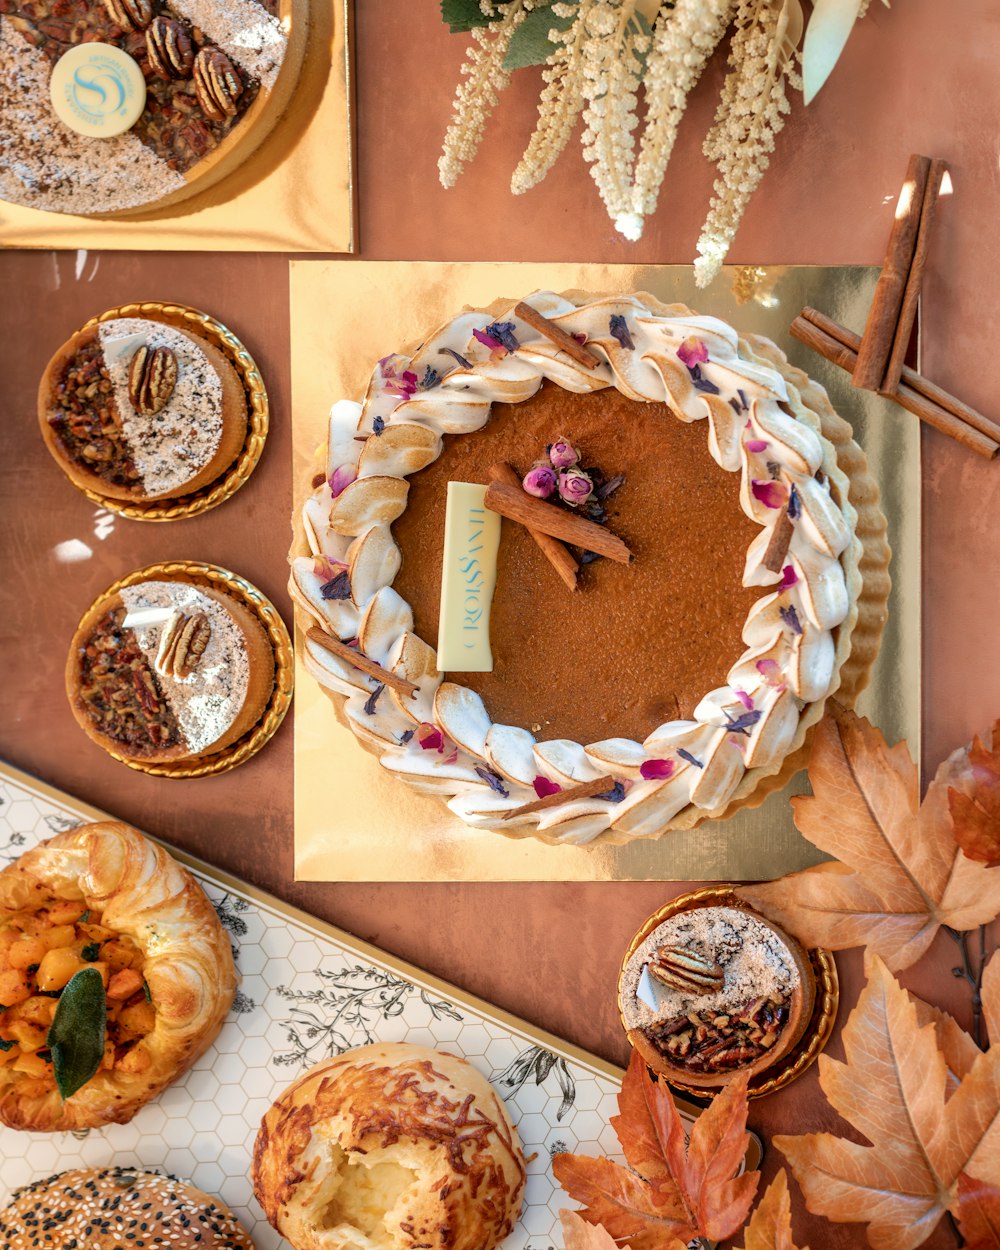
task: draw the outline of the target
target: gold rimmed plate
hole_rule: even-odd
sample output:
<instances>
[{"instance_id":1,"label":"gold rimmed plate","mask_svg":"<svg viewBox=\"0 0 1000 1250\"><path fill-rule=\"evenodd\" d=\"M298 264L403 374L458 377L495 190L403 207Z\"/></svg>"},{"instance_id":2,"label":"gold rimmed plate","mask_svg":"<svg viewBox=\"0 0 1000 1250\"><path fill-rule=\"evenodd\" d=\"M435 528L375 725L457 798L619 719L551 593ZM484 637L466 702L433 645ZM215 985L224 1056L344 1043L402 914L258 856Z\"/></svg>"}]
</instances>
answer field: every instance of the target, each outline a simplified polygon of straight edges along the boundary
<instances>
[{"instance_id":1,"label":"gold rimmed plate","mask_svg":"<svg viewBox=\"0 0 1000 1250\"><path fill-rule=\"evenodd\" d=\"M759 1073L751 1080L747 1093L751 1097L762 1097L782 1089L804 1073L824 1049L832 1033L839 1004L839 983L836 965L830 952L820 947L805 950L815 977L815 997L811 1016L800 1039L774 1066ZM622 985L626 968L632 957L649 935L664 922L683 912L703 907L733 907L757 915L736 893L733 884L705 888L678 896L648 918L631 940L622 961L618 984L619 1017L628 1036L622 1001ZM674 1089L694 1098L711 1099L722 1090L685 1084L666 1074L663 1079Z\"/></svg>"},{"instance_id":2,"label":"gold rimmed plate","mask_svg":"<svg viewBox=\"0 0 1000 1250\"><path fill-rule=\"evenodd\" d=\"M102 322L122 318L138 318L156 321L187 331L205 340L221 352L234 368L243 388L247 405L247 432L238 456L218 478L192 493L167 500L132 501L109 497L89 488L78 487L93 503L127 518L144 521L169 521L195 516L215 508L236 493L247 481L260 459L269 428L269 401L264 382L254 359L240 340L223 324L208 314L184 305L142 301L110 309L88 320L80 330L92 329Z\"/></svg>"},{"instance_id":3,"label":"gold rimmed plate","mask_svg":"<svg viewBox=\"0 0 1000 1250\"><path fill-rule=\"evenodd\" d=\"M186 582L224 592L250 611L264 629L274 654L275 670L271 693L262 715L248 732L222 750L196 760L165 763L154 763L126 757L105 746L108 755L133 769L155 776L174 778L192 778L217 775L240 765L257 753L277 731L291 703L294 679L294 660L292 643L287 629L276 608L264 594L240 575L214 565L190 561L169 561L146 566L121 578L105 590L81 617L81 623L110 603L125 588L150 580Z\"/></svg>"}]
</instances>

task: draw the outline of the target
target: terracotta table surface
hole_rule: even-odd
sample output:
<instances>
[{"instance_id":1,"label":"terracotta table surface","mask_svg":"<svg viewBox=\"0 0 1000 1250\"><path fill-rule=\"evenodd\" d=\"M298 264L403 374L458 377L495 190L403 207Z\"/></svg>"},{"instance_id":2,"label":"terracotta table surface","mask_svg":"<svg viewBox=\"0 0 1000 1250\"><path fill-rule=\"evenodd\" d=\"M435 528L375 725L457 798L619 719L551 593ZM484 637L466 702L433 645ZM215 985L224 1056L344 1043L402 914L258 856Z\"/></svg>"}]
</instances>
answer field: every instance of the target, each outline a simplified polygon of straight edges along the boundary
<instances>
[{"instance_id":1,"label":"terracotta table surface","mask_svg":"<svg viewBox=\"0 0 1000 1250\"><path fill-rule=\"evenodd\" d=\"M298 885L292 882L291 727L289 721L262 754L229 776L175 783L129 772L87 742L72 721L62 688L66 645L83 608L117 575L146 563L175 556L208 560L243 572L289 613L285 588L290 505L287 268L283 256L37 253L0 255L0 402L4 425L0 463L3 695L0 756L611 1060L626 1060L613 994L620 954L638 924L682 884L450 885ZM994 119L1000 108L1000 17L992 0L964 0L961 24L940 0L908 0L888 10L874 3L832 79L807 114L797 105L730 257L736 263L879 263L908 153L915 149L950 160L954 190L939 212L926 287L924 372L984 411L999 413L993 340L1000 310L997 137ZM437 184L436 161L466 40L446 34L433 0L359 0L356 31L362 249L365 258L568 260L689 262L710 193L712 174L700 152L724 68L714 61L685 118L657 216L635 246L617 236L604 214L575 143L540 189L512 199L508 180L532 125L539 77L530 71L516 79L479 157L451 192ZM51 350L89 316L118 303L147 297L203 306L241 335L262 366L273 400L272 432L258 471L235 500L203 517L168 525L145 525L103 516L64 480L40 443L33 414L36 383ZM1000 468L925 430L924 764L929 769L1000 712L998 593ZM752 1122L765 1134L830 1127L837 1119L817 1089L815 1069L797 1085L753 1107ZM904 981L967 1020L967 993L950 974L955 952L944 938ZM816 1248L864 1245L860 1226L830 1226L799 1211L797 1231ZM860 959L840 956L845 1014L861 982ZM955 1244L944 1226L928 1245Z\"/></svg>"}]
</instances>

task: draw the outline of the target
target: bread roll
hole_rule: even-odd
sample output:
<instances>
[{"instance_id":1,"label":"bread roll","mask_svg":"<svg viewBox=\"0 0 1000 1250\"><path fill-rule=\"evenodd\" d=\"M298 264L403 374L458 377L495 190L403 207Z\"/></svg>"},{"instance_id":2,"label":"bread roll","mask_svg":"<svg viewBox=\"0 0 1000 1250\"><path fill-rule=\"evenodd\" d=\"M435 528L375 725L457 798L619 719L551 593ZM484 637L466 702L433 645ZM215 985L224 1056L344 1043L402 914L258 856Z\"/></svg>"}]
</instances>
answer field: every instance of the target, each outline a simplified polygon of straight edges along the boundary
<instances>
[{"instance_id":1,"label":"bread roll","mask_svg":"<svg viewBox=\"0 0 1000 1250\"><path fill-rule=\"evenodd\" d=\"M358 1048L312 1068L287 1089L265 1115L256 1141L252 1173L255 1193L272 1225L298 1250L491 1250L512 1230L520 1212L525 1180L525 1163L516 1131L501 1099L489 1082L464 1059L408 1043L378 1043Z\"/></svg>"}]
</instances>

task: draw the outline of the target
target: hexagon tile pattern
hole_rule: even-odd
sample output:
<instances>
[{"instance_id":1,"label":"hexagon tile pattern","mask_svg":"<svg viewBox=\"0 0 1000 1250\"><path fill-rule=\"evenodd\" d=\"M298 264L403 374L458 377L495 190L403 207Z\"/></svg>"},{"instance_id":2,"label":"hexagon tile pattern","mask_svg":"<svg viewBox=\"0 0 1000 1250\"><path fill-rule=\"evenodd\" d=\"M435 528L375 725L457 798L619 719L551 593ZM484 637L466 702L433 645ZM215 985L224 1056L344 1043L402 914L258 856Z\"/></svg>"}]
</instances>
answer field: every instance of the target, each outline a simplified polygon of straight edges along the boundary
<instances>
[{"instance_id":1,"label":"hexagon tile pattern","mask_svg":"<svg viewBox=\"0 0 1000 1250\"><path fill-rule=\"evenodd\" d=\"M236 1002L215 1044L185 1076L139 1112L129 1124L71 1134L18 1133L0 1126L0 1205L21 1184L68 1168L120 1164L169 1171L222 1198L245 1224L259 1250L274 1250L286 1244L266 1221L251 1191L248 1168L259 1120L280 1091L309 1066L343 1050L377 1040L441 1046L470 1060L502 1092L531 1162L522 1221L503 1244L503 1250L548 1250L562 1244L558 1212L568 1202L551 1175L550 1156L564 1149L589 1154L606 1153L614 1144L608 1121L617 1111L617 1080L541 1046L530 1036L421 984L418 973L410 980L315 928L300 913L293 919L278 909L221 889L208 875L200 878L233 942L242 979ZM62 803L32 788L20 776L0 775L0 866L18 857L26 847L89 818L66 799Z\"/></svg>"}]
</instances>

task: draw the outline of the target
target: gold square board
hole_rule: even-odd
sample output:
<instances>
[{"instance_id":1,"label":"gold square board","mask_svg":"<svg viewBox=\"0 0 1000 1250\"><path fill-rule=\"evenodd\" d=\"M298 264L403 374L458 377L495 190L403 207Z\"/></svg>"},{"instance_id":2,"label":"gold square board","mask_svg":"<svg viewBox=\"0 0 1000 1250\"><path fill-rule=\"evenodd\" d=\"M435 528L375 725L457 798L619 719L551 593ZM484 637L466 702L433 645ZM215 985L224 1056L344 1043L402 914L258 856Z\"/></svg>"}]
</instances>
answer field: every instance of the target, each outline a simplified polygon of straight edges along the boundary
<instances>
[{"instance_id":1,"label":"gold square board","mask_svg":"<svg viewBox=\"0 0 1000 1250\"><path fill-rule=\"evenodd\" d=\"M538 288L650 292L666 302L682 302L751 332L768 336L828 388L835 407L852 422L881 487L893 554L890 617L878 662L860 707L893 741L905 738L916 758L920 755L920 442L918 421L872 393L853 391L845 374L789 337L787 326L806 303L820 308L845 325L862 327L879 271L864 267L728 268L708 292L696 290L691 267L574 264L305 261L290 262L293 414L293 466L297 505L308 491L312 457L326 435L327 411L337 398L361 398L374 361L429 331L467 304L484 306L499 296L516 298ZM439 800L416 794L387 772L337 723L332 704L299 664L297 673L295 719L295 873L299 880L709 880L766 879L808 866L823 857L794 830L788 797L807 788L804 773L759 808L692 830L618 847L552 846L465 827Z\"/></svg>"}]
</instances>

